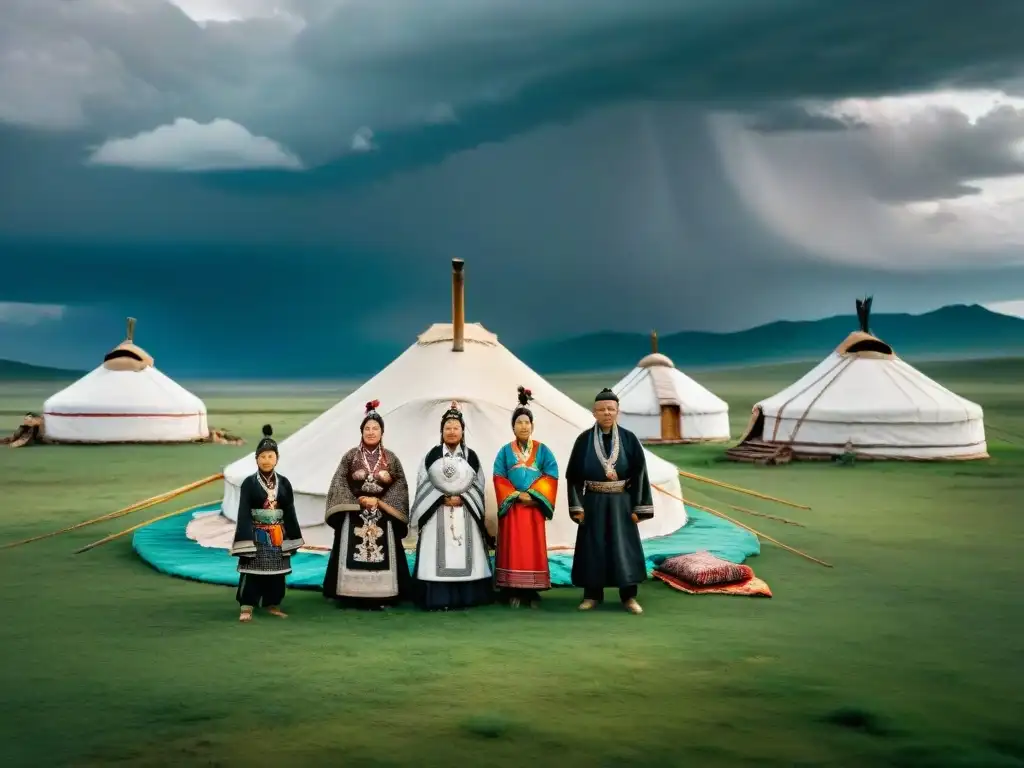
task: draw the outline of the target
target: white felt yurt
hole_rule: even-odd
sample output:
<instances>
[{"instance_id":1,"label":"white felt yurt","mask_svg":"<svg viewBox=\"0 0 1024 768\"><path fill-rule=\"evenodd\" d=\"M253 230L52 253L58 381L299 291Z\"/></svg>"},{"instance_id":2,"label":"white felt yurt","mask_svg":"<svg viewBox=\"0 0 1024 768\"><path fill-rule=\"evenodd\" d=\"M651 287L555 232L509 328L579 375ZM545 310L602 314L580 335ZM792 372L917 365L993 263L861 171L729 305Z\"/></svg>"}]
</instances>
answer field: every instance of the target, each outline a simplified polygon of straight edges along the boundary
<instances>
[{"instance_id":1,"label":"white felt yurt","mask_svg":"<svg viewBox=\"0 0 1024 768\"><path fill-rule=\"evenodd\" d=\"M105 356L101 365L69 386L50 397L44 404L43 415L44 434L47 441L66 443L166 443L199 441L208 437L207 411L204 402L157 369L151 356L133 342L135 318L129 318L127 338Z\"/></svg>"},{"instance_id":2,"label":"white felt yurt","mask_svg":"<svg viewBox=\"0 0 1024 768\"><path fill-rule=\"evenodd\" d=\"M727 441L730 436L728 404L723 400L678 369L670 358L658 352L656 331L651 333L652 351L638 362L635 368L613 387L620 400L620 424L635 433L646 443L674 443Z\"/></svg>"},{"instance_id":3,"label":"white felt yurt","mask_svg":"<svg viewBox=\"0 0 1024 768\"><path fill-rule=\"evenodd\" d=\"M296 510L307 545L330 546L333 531L323 524L327 490L341 456L359 442L359 427L367 401L380 400L378 410L385 422L384 445L399 456L414 494L416 474L429 449L440 441L441 417L454 399L459 402L465 415L467 445L478 453L487 477L487 513L492 531L496 526L496 505L490 469L500 447L512 439L511 414L517 403L517 386L532 389L536 439L550 446L563 471L578 433L594 425L593 413L551 385L500 344L496 336L478 324L463 322L462 261L454 262L453 324L433 324L399 357L346 398L279 444L279 472L289 479L296 494ZM676 466L647 452L648 471L651 483L662 490L653 490L655 517L639 524L643 539L672 533L684 526L687 519ZM256 470L255 459L250 453L224 469L225 480L222 515L198 518L190 524L188 536L207 546L229 546L237 513L239 483ZM572 548L578 527L569 517L564 483L559 486L555 519L546 525L549 548Z\"/></svg>"},{"instance_id":4,"label":"white felt yurt","mask_svg":"<svg viewBox=\"0 0 1024 768\"><path fill-rule=\"evenodd\" d=\"M853 454L874 459L939 460L984 458L988 457L982 407L953 393L898 357L889 345L868 332L871 298L856 303L862 330L853 332L825 359L795 383L754 406L751 420L740 444L788 446L796 457Z\"/></svg>"}]
</instances>

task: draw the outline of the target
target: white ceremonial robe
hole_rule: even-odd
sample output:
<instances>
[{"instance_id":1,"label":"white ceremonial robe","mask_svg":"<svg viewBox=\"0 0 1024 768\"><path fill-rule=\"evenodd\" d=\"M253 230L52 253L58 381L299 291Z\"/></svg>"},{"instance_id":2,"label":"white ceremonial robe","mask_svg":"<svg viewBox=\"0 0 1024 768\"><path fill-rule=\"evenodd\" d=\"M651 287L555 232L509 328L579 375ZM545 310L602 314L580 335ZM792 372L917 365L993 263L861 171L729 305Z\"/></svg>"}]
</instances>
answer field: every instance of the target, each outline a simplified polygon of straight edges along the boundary
<instances>
[{"instance_id":1,"label":"white ceremonial robe","mask_svg":"<svg viewBox=\"0 0 1024 768\"><path fill-rule=\"evenodd\" d=\"M410 517L410 523L417 536L417 578L425 581L448 582L471 582L491 577L492 571L487 551L486 541L475 518L484 521L485 503L485 479L482 467L475 472L467 460L461 446L453 453L444 445L441 457L428 468L422 464L418 474L416 495ZM452 507L442 504L424 525L420 524L424 514L436 506L441 496L460 496L464 504L460 507Z\"/></svg>"}]
</instances>

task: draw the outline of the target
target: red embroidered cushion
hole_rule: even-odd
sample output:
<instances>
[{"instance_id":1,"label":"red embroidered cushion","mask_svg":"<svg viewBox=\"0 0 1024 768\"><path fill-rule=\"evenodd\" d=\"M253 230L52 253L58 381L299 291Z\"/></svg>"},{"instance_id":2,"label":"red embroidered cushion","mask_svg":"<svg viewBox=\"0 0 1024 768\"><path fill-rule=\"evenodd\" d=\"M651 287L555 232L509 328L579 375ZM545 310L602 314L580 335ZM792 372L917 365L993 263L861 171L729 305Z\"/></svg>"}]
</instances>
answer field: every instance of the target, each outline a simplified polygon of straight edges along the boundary
<instances>
[{"instance_id":1,"label":"red embroidered cushion","mask_svg":"<svg viewBox=\"0 0 1024 768\"><path fill-rule=\"evenodd\" d=\"M706 551L701 551L669 558L659 565L657 569L692 585L707 586L734 583L747 580L755 576L753 571L748 565L736 564L715 556Z\"/></svg>"}]
</instances>

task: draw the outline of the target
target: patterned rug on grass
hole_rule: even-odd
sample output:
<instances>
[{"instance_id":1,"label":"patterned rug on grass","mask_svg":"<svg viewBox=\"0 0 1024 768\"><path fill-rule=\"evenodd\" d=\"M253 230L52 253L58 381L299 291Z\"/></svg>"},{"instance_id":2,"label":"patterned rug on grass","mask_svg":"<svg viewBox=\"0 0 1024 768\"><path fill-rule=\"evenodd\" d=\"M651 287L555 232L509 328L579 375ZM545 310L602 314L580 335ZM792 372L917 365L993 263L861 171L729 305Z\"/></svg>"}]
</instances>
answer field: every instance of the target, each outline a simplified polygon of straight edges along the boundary
<instances>
[{"instance_id":1,"label":"patterned rug on grass","mask_svg":"<svg viewBox=\"0 0 1024 768\"><path fill-rule=\"evenodd\" d=\"M721 594L772 598L772 593L768 585L761 579L755 576L733 583L726 584L700 585L689 584L668 574L655 570L652 577L663 582L673 589L688 594Z\"/></svg>"},{"instance_id":2,"label":"patterned rug on grass","mask_svg":"<svg viewBox=\"0 0 1024 768\"><path fill-rule=\"evenodd\" d=\"M186 527L193 516L219 511L220 504L213 505L157 521L138 530L133 536L133 548L142 559L158 571L173 576L208 583L235 586L238 582L235 559L225 549L204 547L186 536ZM760 554L760 543L753 534L725 520L688 506L687 511L689 518L686 526L671 535L643 541L649 575L665 558L704 550L732 562L742 563L746 558ZM293 572L287 578L288 586L294 588L320 589L326 571L327 559L326 554L301 552L292 557ZM572 553L552 552L549 556L552 584L558 586L571 586ZM411 570L415 561L415 553L406 552Z\"/></svg>"}]
</instances>

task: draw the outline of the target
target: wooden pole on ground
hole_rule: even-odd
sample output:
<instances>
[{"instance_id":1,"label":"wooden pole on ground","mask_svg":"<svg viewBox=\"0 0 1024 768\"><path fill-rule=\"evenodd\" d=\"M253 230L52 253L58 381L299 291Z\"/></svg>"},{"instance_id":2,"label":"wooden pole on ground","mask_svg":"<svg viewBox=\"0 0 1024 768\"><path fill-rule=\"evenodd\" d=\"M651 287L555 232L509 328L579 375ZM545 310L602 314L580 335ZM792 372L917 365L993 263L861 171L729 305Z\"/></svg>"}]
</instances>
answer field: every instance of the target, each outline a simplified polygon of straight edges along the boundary
<instances>
[{"instance_id":1,"label":"wooden pole on ground","mask_svg":"<svg viewBox=\"0 0 1024 768\"><path fill-rule=\"evenodd\" d=\"M74 554L79 554L90 550L101 545L117 539L125 535L155 522L177 515L186 513L208 505L215 502L215 500L205 502L171 512L159 515L149 520L139 523L117 533L109 535L103 538L74 551Z\"/></svg>"},{"instance_id":2,"label":"wooden pole on ground","mask_svg":"<svg viewBox=\"0 0 1024 768\"><path fill-rule=\"evenodd\" d=\"M805 527L802 523L782 517L769 514L730 504L728 506L733 510L755 516L777 521L789 525L800 527Z\"/></svg>"},{"instance_id":3,"label":"wooden pole on ground","mask_svg":"<svg viewBox=\"0 0 1024 768\"><path fill-rule=\"evenodd\" d=\"M806 510L811 510L810 506L800 504L761 493L699 475L687 472L682 470L678 470L678 474L683 477L734 491L757 498L785 505L794 508Z\"/></svg>"},{"instance_id":4,"label":"wooden pole on ground","mask_svg":"<svg viewBox=\"0 0 1024 768\"><path fill-rule=\"evenodd\" d=\"M825 567L831 568L835 566L789 546L746 525L715 509L701 505L691 501L687 501L659 486L652 484L652 488L687 505L714 515L726 520L751 533L784 549Z\"/></svg>"},{"instance_id":5,"label":"wooden pole on ground","mask_svg":"<svg viewBox=\"0 0 1024 768\"><path fill-rule=\"evenodd\" d=\"M828 568L833 568L833 565L787 545L720 512L709 507L690 502L690 506L694 507L715 515L732 523L748 531L761 538L797 555Z\"/></svg>"},{"instance_id":6,"label":"wooden pole on ground","mask_svg":"<svg viewBox=\"0 0 1024 768\"><path fill-rule=\"evenodd\" d=\"M806 527L802 523L786 518L723 502L731 509L740 512L755 516L777 521L782 523L799 527ZM709 492L699 489L693 488L688 490L692 493L696 493L711 500L716 503L724 501Z\"/></svg>"},{"instance_id":7,"label":"wooden pole on ground","mask_svg":"<svg viewBox=\"0 0 1024 768\"><path fill-rule=\"evenodd\" d=\"M213 482L224 477L222 472L167 492L136 503L124 508L62 529L15 542L8 543L0 546L0 550L7 549L45 539L119 517L154 506Z\"/></svg>"}]
</instances>

